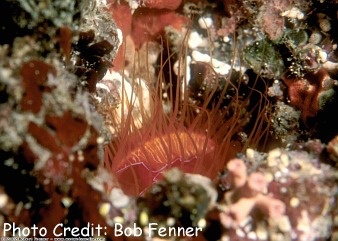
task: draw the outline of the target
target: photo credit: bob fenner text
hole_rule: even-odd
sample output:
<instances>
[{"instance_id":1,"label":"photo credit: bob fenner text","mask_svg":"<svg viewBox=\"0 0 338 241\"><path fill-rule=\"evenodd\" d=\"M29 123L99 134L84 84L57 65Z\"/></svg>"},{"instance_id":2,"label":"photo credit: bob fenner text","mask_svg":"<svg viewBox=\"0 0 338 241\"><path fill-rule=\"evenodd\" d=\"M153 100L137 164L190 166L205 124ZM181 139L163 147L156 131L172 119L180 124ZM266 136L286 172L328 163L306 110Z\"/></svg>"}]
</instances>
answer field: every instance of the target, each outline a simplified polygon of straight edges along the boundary
<instances>
[{"instance_id":1,"label":"photo credit: bob fenner text","mask_svg":"<svg viewBox=\"0 0 338 241\"><path fill-rule=\"evenodd\" d=\"M44 227L39 227L34 224L30 227L20 227L13 223L4 223L2 228L4 237L18 237L22 238L29 237L39 237L39 241L43 241L42 237L43 238L48 238L52 237L56 238L69 237L79 238L88 237L98 237L107 235L107 226L96 225L89 223L83 227L66 227L63 223L59 223L54 226L53 230L48 230ZM118 237L122 236L129 237L131 236L136 237L146 236L151 237L155 236L162 237L196 237L202 231L202 227L164 227L156 223L150 223L145 227L141 228L135 223L131 226L126 227L119 223L114 223L114 227L108 227L113 229L114 236Z\"/></svg>"}]
</instances>

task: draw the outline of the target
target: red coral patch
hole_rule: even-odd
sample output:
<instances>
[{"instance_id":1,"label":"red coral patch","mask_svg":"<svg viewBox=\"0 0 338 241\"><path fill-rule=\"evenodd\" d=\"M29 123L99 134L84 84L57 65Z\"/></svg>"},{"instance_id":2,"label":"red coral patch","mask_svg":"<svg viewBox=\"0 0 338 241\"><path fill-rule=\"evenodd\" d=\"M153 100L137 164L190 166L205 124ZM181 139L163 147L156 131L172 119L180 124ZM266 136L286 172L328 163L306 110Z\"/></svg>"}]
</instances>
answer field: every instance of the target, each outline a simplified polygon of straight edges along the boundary
<instances>
[{"instance_id":1,"label":"red coral patch","mask_svg":"<svg viewBox=\"0 0 338 241\"><path fill-rule=\"evenodd\" d=\"M57 152L59 149L58 143L56 141L53 135L47 130L43 127L42 126L38 126L36 123L30 122L28 126L28 132L35 138L38 143L52 152Z\"/></svg>"},{"instance_id":2,"label":"red coral patch","mask_svg":"<svg viewBox=\"0 0 338 241\"><path fill-rule=\"evenodd\" d=\"M51 75L56 76L56 71L54 67L42 61L33 60L26 63L22 66L21 73L23 83L24 93L21 102L21 107L23 111L30 111L37 114L40 110L42 105L42 94L45 89L45 84L48 80L48 76Z\"/></svg>"},{"instance_id":3,"label":"red coral patch","mask_svg":"<svg viewBox=\"0 0 338 241\"><path fill-rule=\"evenodd\" d=\"M302 118L305 124L309 118L315 117L320 109L319 102L319 97L321 93L325 88L325 81L330 78L327 72L323 67L317 71L308 73L303 76L305 77L299 77L292 75L289 73L284 74L283 79L288 88L288 93L290 100L290 104L302 111Z\"/></svg>"},{"instance_id":4,"label":"red coral patch","mask_svg":"<svg viewBox=\"0 0 338 241\"><path fill-rule=\"evenodd\" d=\"M176 29L180 30L188 22L187 18L176 13L172 11L142 8L138 8L135 12L133 16L132 31L132 37L134 41L136 47L138 48L144 43L150 41L156 41L158 37L162 35L165 27L170 26Z\"/></svg>"},{"instance_id":5,"label":"red coral patch","mask_svg":"<svg viewBox=\"0 0 338 241\"><path fill-rule=\"evenodd\" d=\"M85 132L88 125L81 119L73 117L71 113L70 112L66 112L61 116L46 116L46 124L50 127L56 131L56 135L61 142L65 145L69 147L73 146L74 145L81 139Z\"/></svg>"}]
</instances>

